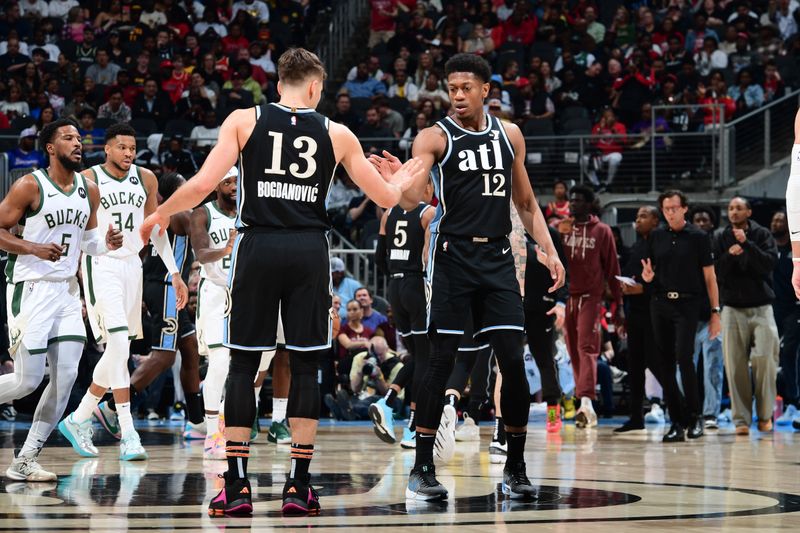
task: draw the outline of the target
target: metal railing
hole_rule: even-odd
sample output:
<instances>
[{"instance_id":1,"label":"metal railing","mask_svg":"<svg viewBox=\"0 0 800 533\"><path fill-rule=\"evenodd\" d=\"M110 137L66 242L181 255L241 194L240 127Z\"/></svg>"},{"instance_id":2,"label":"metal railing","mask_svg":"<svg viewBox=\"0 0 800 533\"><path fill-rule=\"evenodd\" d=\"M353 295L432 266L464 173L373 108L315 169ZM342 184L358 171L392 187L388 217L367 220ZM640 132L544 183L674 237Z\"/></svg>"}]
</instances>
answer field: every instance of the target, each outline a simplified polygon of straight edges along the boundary
<instances>
[{"instance_id":1,"label":"metal railing","mask_svg":"<svg viewBox=\"0 0 800 533\"><path fill-rule=\"evenodd\" d=\"M800 103L800 90L797 90L756 109L749 113L732 121L725 125L723 135L725 147L723 162L727 167L725 171L726 185L737 182L765 168L769 168L779 161L789 156L794 140L794 118Z\"/></svg>"},{"instance_id":2,"label":"metal railing","mask_svg":"<svg viewBox=\"0 0 800 533\"><path fill-rule=\"evenodd\" d=\"M357 25L368 13L370 8L368 0L346 0L337 3L330 21L327 34L318 46L317 53L324 65L328 75L332 76L353 36L358 29Z\"/></svg>"}]
</instances>

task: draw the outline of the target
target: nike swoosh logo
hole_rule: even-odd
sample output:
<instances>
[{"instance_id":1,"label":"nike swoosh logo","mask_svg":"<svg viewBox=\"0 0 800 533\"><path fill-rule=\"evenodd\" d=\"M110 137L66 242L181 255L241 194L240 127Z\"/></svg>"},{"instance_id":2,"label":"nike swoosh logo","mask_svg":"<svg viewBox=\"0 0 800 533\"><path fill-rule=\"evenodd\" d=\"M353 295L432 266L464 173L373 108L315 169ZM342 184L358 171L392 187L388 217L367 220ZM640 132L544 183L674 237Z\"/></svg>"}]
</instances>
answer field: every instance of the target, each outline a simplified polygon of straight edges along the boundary
<instances>
[{"instance_id":1,"label":"nike swoosh logo","mask_svg":"<svg viewBox=\"0 0 800 533\"><path fill-rule=\"evenodd\" d=\"M548 328L547 327L545 331L548 332L552 331L553 328L551 327Z\"/></svg>"},{"instance_id":2,"label":"nike swoosh logo","mask_svg":"<svg viewBox=\"0 0 800 533\"><path fill-rule=\"evenodd\" d=\"M222 217L212 217L212 220L217 220L221 218Z\"/></svg>"},{"instance_id":3,"label":"nike swoosh logo","mask_svg":"<svg viewBox=\"0 0 800 533\"><path fill-rule=\"evenodd\" d=\"M507 254L511 249L510 247L508 248L504 248L502 252L503 254Z\"/></svg>"},{"instance_id":4,"label":"nike swoosh logo","mask_svg":"<svg viewBox=\"0 0 800 533\"><path fill-rule=\"evenodd\" d=\"M453 141L457 141L462 138L467 136L465 135L467 134L463 134L461 135L456 137L456 136L453 137Z\"/></svg>"},{"instance_id":5,"label":"nike swoosh logo","mask_svg":"<svg viewBox=\"0 0 800 533\"><path fill-rule=\"evenodd\" d=\"M48 194L47 196L48 198L56 196L59 193L55 193L51 194Z\"/></svg>"},{"instance_id":6,"label":"nike swoosh logo","mask_svg":"<svg viewBox=\"0 0 800 533\"><path fill-rule=\"evenodd\" d=\"M791 234L794 234L792 235L800 233L800 231L792 231Z\"/></svg>"},{"instance_id":7,"label":"nike swoosh logo","mask_svg":"<svg viewBox=\"0 0 800 533\"><path fill-rule=\"evenodd\" d=\"M101 185L105 185L111 183L111 181L101 181L99 182Z\"/></svg>"}]
</instances>

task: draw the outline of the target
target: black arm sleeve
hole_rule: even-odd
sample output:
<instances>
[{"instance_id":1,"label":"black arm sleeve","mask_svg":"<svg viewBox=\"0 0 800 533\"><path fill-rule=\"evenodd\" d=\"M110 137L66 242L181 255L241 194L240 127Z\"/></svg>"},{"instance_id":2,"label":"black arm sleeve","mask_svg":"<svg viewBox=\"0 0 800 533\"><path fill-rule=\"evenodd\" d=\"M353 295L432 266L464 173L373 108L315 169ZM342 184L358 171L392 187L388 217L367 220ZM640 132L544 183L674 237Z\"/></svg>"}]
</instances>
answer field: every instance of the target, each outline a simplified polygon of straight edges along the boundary
<instances>
[{"instance_id":1,"label":"black arm sleeve","mask_svg":"<svg viewBox=\"0 0 800 533\"><path fill-rule=\"evenodd\" d=\"M388 274L387 248L386 247L386 235L382 234L378 235L375 259L378 270L383 274Z\"/></svg>"}]
</instances>

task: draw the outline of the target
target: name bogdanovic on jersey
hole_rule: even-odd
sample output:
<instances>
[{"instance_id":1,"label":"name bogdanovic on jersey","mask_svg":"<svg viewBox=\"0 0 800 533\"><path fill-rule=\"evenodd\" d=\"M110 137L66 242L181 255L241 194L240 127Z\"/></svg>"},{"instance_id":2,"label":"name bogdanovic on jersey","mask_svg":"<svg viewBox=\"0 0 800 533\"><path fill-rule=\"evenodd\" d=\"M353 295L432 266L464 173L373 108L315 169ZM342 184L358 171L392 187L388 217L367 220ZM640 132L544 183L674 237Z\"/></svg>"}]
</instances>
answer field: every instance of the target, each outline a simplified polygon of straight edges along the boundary
<instances>
[{"instance_id":1,"label":"name bogdanovic on jersey","mask_svg":"<svg viewBox=\"0 0 800 533\"><path fill-rule=\"evenodd\" d=\"M273 103L256 108L257 119L253 132L241 152L238 188L238 218L235 225L240 228L250 226L273 229L311 229L328 230L330 226L325 203L336 166L333 148L329 133L329 119L311 109L296 109Z\"/></svg>"},{"instance_id":2,"label":"name bogdanovic on jersey","mask_svg":"<svg viewBox=\"0 0 800 533\"><path fill-rule=\"evenodd\" d=\"M506 236L511 232L510 207L514 152L501 121L494 116L486 116L487 126L482 132L464 130L450 116L435 123L447 135L447 150L443 158L431 171L436 195L440 202L431 225L431 232L466 237L476 237L497 238Z\"/></svg>"}]
</instances>

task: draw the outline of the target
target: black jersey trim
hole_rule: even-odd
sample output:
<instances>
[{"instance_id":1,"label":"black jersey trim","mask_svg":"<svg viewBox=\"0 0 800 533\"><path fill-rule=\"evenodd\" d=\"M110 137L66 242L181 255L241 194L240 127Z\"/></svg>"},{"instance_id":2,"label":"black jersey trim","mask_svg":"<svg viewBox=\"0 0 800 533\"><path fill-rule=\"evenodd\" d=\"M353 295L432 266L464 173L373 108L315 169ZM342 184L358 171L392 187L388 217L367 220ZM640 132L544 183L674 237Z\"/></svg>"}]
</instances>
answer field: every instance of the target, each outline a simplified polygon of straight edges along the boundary
<instances>
[{"instance_id":1,"label":"black jersey trim","mask_svg":"<svg viewBox=\"0 0 800 533\"><path fill-rule=\"evenodd\" d=\"M506 143L512 155L512 168L513 166L513 161L516 157L516 154L512 144L511 143L504 126L502 122L499 118L494 117L497 122L498 126L502 136Z\"/></svg>"},{"instance_id":2,"label":"black jersey trim","mask_svg":"<svg viewBox=\"0 0 800 533\"><path fill-rule=\"evenodd\" d=\"M313 113L317 110L310 108L294 108L278 102L273 102L268 105L274 106L286 112L291 113Z\"/></svg>"}]
</instances>

